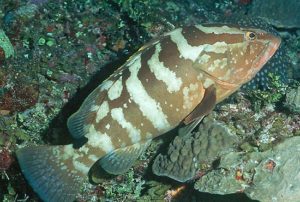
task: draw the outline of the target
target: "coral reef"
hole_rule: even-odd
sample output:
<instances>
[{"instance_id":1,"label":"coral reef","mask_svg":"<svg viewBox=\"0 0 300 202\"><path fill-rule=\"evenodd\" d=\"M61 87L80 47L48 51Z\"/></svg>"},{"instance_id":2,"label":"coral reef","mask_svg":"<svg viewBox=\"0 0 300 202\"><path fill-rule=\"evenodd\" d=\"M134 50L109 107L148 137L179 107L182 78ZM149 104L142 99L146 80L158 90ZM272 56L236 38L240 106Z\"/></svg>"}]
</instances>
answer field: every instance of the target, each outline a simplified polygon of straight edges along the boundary
<instances>
[{"instance_id":1,"label":"coral reef","mask_svg":"<svg viewBox=\"0 0 300 202\"><path fill-rule=\"evenodd\" d=\"M223 21L233 16L241 25L245 16L255 12L255 17L262 16L265 20L283 28L277 30L282 37L284 48L278 52L252 84L276 84L268 86L267 91L240 92L218 106L215 117L210 117L199 127L214 130L213 140L217 146L223 142L227 149L223 151L215 146L213 150L198 150L207 147L209 130L202 132L197 128L194 133L178 137L173 142L169 152L176 151L180 156L171 157L180 161L173 163L168 154L160 154L158 158L174 165L174 176L180 176L181 182L190 179L205 179L211 176L213 180L207 184L213 187L206 187L210 191L217 190L217 186L225 178L231 180L233 188L224 186L229 191L221 190L217 193L233 193L244 188L242 185L248 186L253 172L239 167L234 167L239 158L247 160L244 165L253 168L249 163L256 159L261 160L261 164L254 163L254 169L260 169L260 173L255 180L256 187L250 185L247 194L254 199L264 200L269 197L260 192L267 179L264 174L273 181L272 193L283 193L282 185L276 172L285 169L280 178L287 179L291 184L295 182L286 172L286 168L279 167L286 161L273 158L287 147L287 152L292 152L292 143L286 143L285 139L300 135L300 114L286 112L282 105L286 96L285 105L297 108L295 96L299 85L290 87L289 83L277 85L285 80L285 70L290 71L292 63L295 75L287 78L299 79L299 32L297 28L299 19L292 15L278 14L273 19L280 19L279 24L269 17L270 8L253 10L268 1L231 0L199 1L171 1L103 0L99 1L81 0L66 0L62 1L46 0L15 0L11 1L0 1L0 21L1 27L0 36L0 147L0 201L40 201L23 178L14 155L17 148L32 144L60 144L71 141L66 130L66 120L79 106L89 92L115 70L129 55L137 50L142 44L164 32L181 25ZM168 136L153 142L144 155L128 173L114 178L93 178L95 184L84 183L78 201L122 201L126 200L163 201L172 197L175 192L183 186L165 178L154 176L149 168L161 144L166 148L166 143L171 141ZM189 201L199 199L203 201L226 201L226 196L219 197L204 195L193 190L192 186L184 186L181 201ZM290 158L295 165L286 164L295 169L287 171L297 177L297 159ZM289 5L274 1L278 10L286 9ZM290 197L285 194L286 199L293 200L296 193L290 189ZM159 173L171 174L162 167L157 163ZM274 70L273 80L264 72ZM216 132L227 135L232 134L227 141ZM180 167L188 168L186 173L177 172ZM235 194L230 201L239 201L239 195ZM286 97L287 89L294 89ZM291 10L297 10L297 2ZM252 24L259 28L262 24ZM295 27L295 29L285 29L285 27ZM223 165L226 156L228 163ZM277 175L271 178L272 171ZM277 149L271 154L273 146ZM232 154L237 155L229 161ZM187 146L193 149L187 152ZM221 159L221 165L215 159ZM234 152L237 148L241 153ZM292 153L291 157L298 157ZM193 142L198 139L202 142Z\"/></svg>"},{"instance_id":2,"label":"coral reef","mask_svg":"<svg viewBox=\"0 0 300 202\"><path fill-rule=\"evenodd\" d=\"M37 103L39 94L38 86L37 85L37 81L30 76L25 74L20 74L13 72L8 73L9 71L5 69L0 69L0 78L3 82L0 82L0 90L2 90L2 93L0 93L1 98L0 103L0 114L7 114L18 111L22 111L29 108L33 106ZM12 82L15 78L17 81ZM14 76L14 78L11 77Z\"/></svg>"},{"instance_id":3,"label":"coral reef","mask_svg":"<svg viewBox=\"0 0 300 202\"><path fill-rule=\"evenodd\" d=\"M196 177L196 173L200 172L204 172L212 167L212 163L220 156L231 151L234 147L238 140L238 137L232 134L226 126L223 123L215 121L212 114L203 120L196 133L186 134L176 136L174 140L169 147L167 155L158 155L155 160L152 167L154 174L161 176L167 176L181 182L184 182L192 179Z\"/></svg>"}]
</instances>

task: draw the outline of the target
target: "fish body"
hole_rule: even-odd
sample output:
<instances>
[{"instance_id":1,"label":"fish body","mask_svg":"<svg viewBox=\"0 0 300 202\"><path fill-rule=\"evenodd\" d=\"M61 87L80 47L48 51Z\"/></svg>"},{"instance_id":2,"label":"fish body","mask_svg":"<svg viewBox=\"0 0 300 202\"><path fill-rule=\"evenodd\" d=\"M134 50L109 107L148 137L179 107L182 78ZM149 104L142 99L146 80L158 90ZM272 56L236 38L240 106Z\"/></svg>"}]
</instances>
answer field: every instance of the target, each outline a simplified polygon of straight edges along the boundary
<instances>
[{"instance_id":1,"label":"fish body","mask_svg":"<svg viewBox=\"0 0 300 202\"><path fill-rule=\"evenodd\" d=\"M273 55L279 46L280 38L262 30L222 24L205 24L178 28L145 45L86 98L79 110L68 119L68 127L72 136L76 139L85 137L89 140L77 150L72 145L58 146L40 146L23 148L16 152L23 173L33 188L44 201L73 201L79 189L82 177L86 177L91 166L98 160L101 166L108 172L112 174L120 174L126 172L145 149L151 140L174 128L180 123L191 124L199 120L213 109L215 105L230 95L251 79Z\"/></svg>"}]
</instances>

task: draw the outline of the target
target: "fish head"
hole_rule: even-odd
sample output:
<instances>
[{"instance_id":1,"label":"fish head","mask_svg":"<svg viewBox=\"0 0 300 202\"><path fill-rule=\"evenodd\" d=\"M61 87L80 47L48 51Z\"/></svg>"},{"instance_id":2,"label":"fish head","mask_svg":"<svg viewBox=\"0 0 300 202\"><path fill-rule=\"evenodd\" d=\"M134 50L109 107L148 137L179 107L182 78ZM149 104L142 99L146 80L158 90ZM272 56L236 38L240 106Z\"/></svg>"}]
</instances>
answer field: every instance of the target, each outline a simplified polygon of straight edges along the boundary
<instances>
[{"instance_id":1,"label":"fish head","mask_svg":"<svg viewBox=\"0 0 300 202\"><path fill-rule=\"evenodd\" d=\"M257 73L253 79L249 82L243 85L243 89L257 89L266 90L272 86L271 79L268 75L273 74L271 75L276 75L280 82L287 84L290 77L289 71L291 64L287 56L287 49L285 45L280 45L276 52L268 62L264 66L262 70ZM267 31L275 35L279 36L279 32L265 19L258 16L257 17L241 15L237 13L224 20L229 24L236 24L242 27L253 27Z\"/></svg>"},{"instance_id":2,"label":"fish head","mask_svg":"<svg viewBox=\"0 0 300 202\"><path fill-rule=\"evenodd\" d=\"M281 39L279 37L265 31L256 29L245 30L244 39L244 43L246 47L244 50L244 54L243 57L237 57L237 63L234 68L236 69L237 76L241 79L240 83L242 84L249 81L256 75L275 53L279 47L281 43Z\"/></svg>"},{"instance_id":3,"label":"fish head","mask_svg":"<svg viewBox=\"0 0 300 202\"><path fill-rule=\"evenodd\" d=\"M241 27L234 25L226 25L215 27L210 25L206 27L202 25L199 29L206 33L206 37L215 37L213 44L209 43L206 48L204 48L198 58L198 63L202 63L200 68L203 71L215 80L240 86L253 78L274 54L279 47L281 42L280 37L266 31L259 29ZM203 65L203 60L205 60L205 64Z\"/></svg>"}]
</instances>

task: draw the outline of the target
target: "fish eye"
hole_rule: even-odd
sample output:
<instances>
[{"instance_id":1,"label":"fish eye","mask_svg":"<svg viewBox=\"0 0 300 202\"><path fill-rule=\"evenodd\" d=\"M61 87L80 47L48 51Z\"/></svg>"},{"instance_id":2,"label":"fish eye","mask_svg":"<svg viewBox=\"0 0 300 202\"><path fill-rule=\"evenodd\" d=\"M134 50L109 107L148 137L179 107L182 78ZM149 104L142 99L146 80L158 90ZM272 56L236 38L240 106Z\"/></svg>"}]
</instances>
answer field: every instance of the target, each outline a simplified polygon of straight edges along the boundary
<instances>
[{"instance_id":1,"label":"fish eye","mask_svg":"<svg viewBox=\"0 0 300 202\"><path fill-rule=\"evenodd\" d=\"M251 40L251 41L256 39L257 38L256 33L252 32L247 32L246 34L246 38L247 40Z\"/></svg>"}]
</instances>

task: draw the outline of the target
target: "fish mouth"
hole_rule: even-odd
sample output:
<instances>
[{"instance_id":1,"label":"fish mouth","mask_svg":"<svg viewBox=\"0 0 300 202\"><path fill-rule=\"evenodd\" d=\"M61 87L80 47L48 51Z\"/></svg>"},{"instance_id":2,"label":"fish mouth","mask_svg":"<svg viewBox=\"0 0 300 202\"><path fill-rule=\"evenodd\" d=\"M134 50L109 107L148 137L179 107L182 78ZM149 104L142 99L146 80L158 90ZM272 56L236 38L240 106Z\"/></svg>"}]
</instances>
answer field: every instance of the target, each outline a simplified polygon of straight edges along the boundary
<instances>
[{"instance_id":1,"label":"fish mouth","mask_svg":"<svg viewBox=\"0 0 300 202\"><path fill-rule=\"evenodd\" d=\"M254 62L251 68L252 71L248 74L248 80L249 80L254 77L255 74L266 64L275 53L279 47L281 43L281 38L270 34L266 34L266 38L268 38L266 45L266 46L258 56Z\"/></svg>"}]
</instances>

